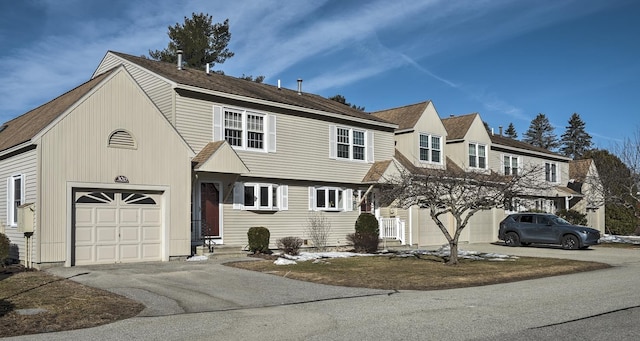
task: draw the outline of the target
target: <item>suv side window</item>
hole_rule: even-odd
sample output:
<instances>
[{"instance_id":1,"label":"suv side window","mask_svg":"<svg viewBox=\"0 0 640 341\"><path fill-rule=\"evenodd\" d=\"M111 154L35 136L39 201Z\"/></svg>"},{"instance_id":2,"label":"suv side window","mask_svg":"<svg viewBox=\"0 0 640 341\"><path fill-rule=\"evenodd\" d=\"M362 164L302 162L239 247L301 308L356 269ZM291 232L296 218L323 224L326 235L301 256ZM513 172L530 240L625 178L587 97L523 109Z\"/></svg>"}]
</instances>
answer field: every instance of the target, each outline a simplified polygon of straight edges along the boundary
<instances>
[{"instance_id":1,"label":"suv side window","mask_svg":"<svg viewBox=\"0 0 640 341\"><path fill-rule=\"evenodd\" d=\"M522 215L519 221L522 223L533 223L533 216L531 215Z\"/></svg>"},{"instance_id":2,"label":"suv side window","mask_svg":"<svg viewBox=\"0 0 640 341\"><path fill-rule=\"evenodd\" d=\"M551 224L551 220L546 216L538 216L537 218L538 224L546 225L550 225Z\"/></svg>"}]
</instances>

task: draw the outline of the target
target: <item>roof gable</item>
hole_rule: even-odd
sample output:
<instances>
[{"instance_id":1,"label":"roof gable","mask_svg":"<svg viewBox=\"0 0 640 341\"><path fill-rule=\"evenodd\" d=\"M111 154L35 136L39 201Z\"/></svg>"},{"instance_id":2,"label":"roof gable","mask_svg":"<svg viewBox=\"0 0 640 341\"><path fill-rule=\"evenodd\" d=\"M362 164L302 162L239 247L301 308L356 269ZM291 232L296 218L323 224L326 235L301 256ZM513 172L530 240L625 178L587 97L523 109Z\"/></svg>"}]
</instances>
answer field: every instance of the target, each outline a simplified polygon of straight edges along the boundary
<instances>
[{"instance_id":1,"label":"roof gable","mask_svg":"<svg viewBox=\"0 0 640 341\"><path fill-rule=\"evenodd\" d=\"M469 114L460 116L454 116L447 118L441 120L446 130L448 135L446 140L460 140L465 138L475 120L480 116L476 113Z\"/></svg>"},{"instance_id":2,"label":"roof gable","mask_svg":"<svg viewBox=\"0 0 640 341\"><path fill-rule=\"evenodd\" d=\"M222 141L210 142L192 159L192 163L194 163L194 170L198 171L213 172L237 174L244 174L249 173L249 170L233 148L224 140Z\"/></svg>"},{"instance_id":3,"label":"roof gable","mask_svg":"<svg viewBox=\"0 0 640 341\"><path fill-rule=\"evenodd\" d=\"M374 116L399 125L398 130L405 130L414 128L431 102L430 100L427 101L390 109L374 112L371 114Z\"/></svg>"}]
</instances>

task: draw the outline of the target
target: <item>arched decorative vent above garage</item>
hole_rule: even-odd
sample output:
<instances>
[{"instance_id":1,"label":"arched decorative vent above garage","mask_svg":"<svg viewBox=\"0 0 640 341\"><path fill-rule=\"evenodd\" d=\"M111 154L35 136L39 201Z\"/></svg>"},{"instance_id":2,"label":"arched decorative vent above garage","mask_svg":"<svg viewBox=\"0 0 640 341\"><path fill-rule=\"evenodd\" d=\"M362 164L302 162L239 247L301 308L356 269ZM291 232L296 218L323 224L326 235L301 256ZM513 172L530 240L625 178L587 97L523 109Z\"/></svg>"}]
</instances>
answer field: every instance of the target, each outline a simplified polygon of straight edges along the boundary
<instances>
[{"instance_id":1,"label":"arched decorative vent above garage","mask_svg":"<svg viewBox=\"0 0 640 341\"><path fill-rule=\"evenodd\" d=\"M111 133L109 137L108 144L109 147L118 148L136 149L136 144L135 140L131 134L127 131L122 129L118 129Z\"/></svg>"}]
</instances>

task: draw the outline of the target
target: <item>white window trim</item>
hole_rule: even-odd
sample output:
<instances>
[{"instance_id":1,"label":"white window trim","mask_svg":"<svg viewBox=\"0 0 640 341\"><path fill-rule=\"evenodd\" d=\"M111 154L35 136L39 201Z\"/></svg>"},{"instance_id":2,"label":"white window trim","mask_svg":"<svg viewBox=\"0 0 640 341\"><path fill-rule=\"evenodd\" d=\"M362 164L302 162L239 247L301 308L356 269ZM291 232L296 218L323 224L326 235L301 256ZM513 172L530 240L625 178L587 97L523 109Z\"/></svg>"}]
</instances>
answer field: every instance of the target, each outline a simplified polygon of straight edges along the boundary
<instances>
[{"instance_id":1,"label":"white window trim","mask_svg":"<svg viewBox=\"0 0 640 341\"><path fill-rule=\"evenodd\" d=\"M419 162L428 164L432 164L443 165L443 154L444 156L443 149L442 136L437 135L429 133L423 132L418 135L418 158ZM432 138L438 138L440 142L440 149L437 150L440 152L440 161L436 162L432 161L432 157L434 149L432 143ZM428 152L428 160L421 160L421 150L425 147L422 147L420 143L421 143L420 139L423 135L427 137L427 146L426 148Z\"/></svg>"},{"instance_id":2,"label":"white window trim","mask_svg":"<svg viewBox=\"0 0 640 341\"><path fill-rule=\"evenodd\" d=\"M555 162L545 162L544 166L545 174L545 181L549 182L550 183L557 184L561 183L560 168L560 167L559 163ZM547 171L546 169L547 165L554 166L555 166L555 182L553 179L547 180Z\"/></svg>"},{"instance_id":3,"label":"white window trim","mask_svg":"<svg viewBox=\"0 0 640 341\"><path fill-rule=\"evenodd\" d=\"M517 174L521 174L521 164L520 157L518 156L507 154L502 154L501 158L502 172L505 175L513 175L513 166L512 168L513 163L513 159L515 159L517 164L516 171L517 169ZM505 158L509 158L509 169L511 170L511 174L506 174L505 171L505 166L506 166L505 162Z\"/></svg>"},{"instance_id":4,"label":"white window trim","mask_svg":"<svg viewBox=\"0 0 640 341\"><path fill-rule=\"evenodd\" d=\"M237 182L234 186L234 194L233 209L237 209L255 211L281 211L288 210L288 185L282 185L270 183L241 183ZM254 200L254 205L250 206L245 205L244 197L246 188L251 187L253 188L255 202ZM264 186L268 188L268 205L264 206L260 206L261 190ZM274 190L275 192L275 198L276 202L274 204Z\"/></svg>"},{"instance_id":5,"label":"white window trim","mask_svg":"<svg viewBox=\"0 0 640 341\"><path fill-rule=\"evenodd\" d=\"M231 147L237 150L251 151L269 153L276 153L276 117L275 115L253 110L249 110L241 108L231 107L213 106L213 141L218 141L225 140L225 127L224 123L225 115L225 111L233 111L241 114L242 118L242 146L235 146L230 144ZM252 148L248 147L248 136L247 117L248 115L263 116L263 148Z\"/></svg>"},{"instance_id":6,"label":"white window trim","mask_svg":"<svg viewBox=\"0 0 640 341\"><path fill-rule=\"evenodd\" d=\"M488 168L488 147L486 144L475 142L469 142L467 148L467 157L472 156L470 155L469 154L469 146L475 146L476 155L475 156L475 160L476 166L472 166L469 164L468 168L474 169L487 170ZM480 161L479 163L480 158L479 151L479 146L483 146L485 151L484 156L485 163L484 167L479 167Z\"/></svg>"},{"instance_id":7,"label":"white window trim","mask_svg":"<svg viewBox=\"0 0 640 341\"><path fill-rule=\"evenodd\" d=\"M369 130L344 126L331 125L329 135L329 155L330 159L359 162L365 162L372 163L374 160L374 143L373 132ZM344 129L349 131L349 158L342 157L338 157L337 147L338 143L337 134L337 129ZM364 135L364 155L364 159L357 159L353 158L354 140L354 131L362 132Z\"/></svg>"},{"instance_id":8,"label":"white window trim","mask_svg":"<svg viewBox=\"0 0 640 341\"><path fill-rule=\"evenodd\" d=\"M309 201L309 210L314 211L332 211L336 212L349 211L353 211L353 190L337 187L328 187L325 186L321 187L308 187ZM329 200L329 191L336 191L336 196L338 196L338 192L342 193L343 202L341 206L336 205L336 207L330 207ZM323 189L325 192L325 207L318 207L316 202L317 198L317 191L322 191Z\"/></svg>"},{"instance_id":9,"label":"white window trim","mask_svg":"<svg viewBox=\"0 0 640 341\"><path fill-rule=\"evenodd\" d=\"M17 174L7 178L7 196L6 194L7 202L7 226L12 227L17 227L17 223L18 219L17 215L14 210L15 196L15 184L16 180L20 179L20 205L25 203L25 174Z\"/></svg>"}]
</instances>

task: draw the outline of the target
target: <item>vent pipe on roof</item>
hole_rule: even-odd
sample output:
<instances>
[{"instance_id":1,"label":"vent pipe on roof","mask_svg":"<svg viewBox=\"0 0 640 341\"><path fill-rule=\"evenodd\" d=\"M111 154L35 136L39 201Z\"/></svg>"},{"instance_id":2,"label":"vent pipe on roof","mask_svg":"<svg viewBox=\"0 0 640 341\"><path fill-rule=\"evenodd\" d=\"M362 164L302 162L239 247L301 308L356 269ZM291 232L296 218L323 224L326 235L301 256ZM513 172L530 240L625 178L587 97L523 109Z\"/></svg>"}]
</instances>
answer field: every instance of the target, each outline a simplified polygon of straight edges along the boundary
<instances>
[{"instance_id":1,"label":"vent pipe on roof","mask_svg":"<svg viewBox=\"0 0 640 341\"><path fill-rule=\"evenodd\" d=\"M302 83L303 81L300 77L297 81L298 85L298 95L302 95Z\"/></svg>"},{"instance_id":2,"label":"vent pipe on roof","mask_svg":"<svg viewBox=\"0 0 640 341\"><path fill-rule=\"evenodd\" d=\"M499 126L499 135L502 136L503 134L503 126Z\"/></svg>"},{"instance_id":3,"label":"vent pipe on roof","mask_svg":"<svg viewBox=\"0 0 640 341\"><path fill-rule=\"evenodd\" d=\"M178 70L182 70L182 57L183 51L181 50L177 50L177 68Z\"/></svg>"},{"instance_id":4,"label":"vent pipe on roof","mask_svg":"<svg viewBox=\"0 0 640 341\"><path fill-rule=\"evenodd\" d=\"M277 87L279 91L281 88L281 81L279 78L277 81Z\"/></svg>"},{"instance_id":5,"label":"vent pipe on roof","mask_svg":"<svg viewBox=\"0 0 640 341\"><path fill-rule=\"evenodd\" d=\"M210 63L206 63L206 74L209 75L210 73Z\"/></svg>"}]
</instances>

